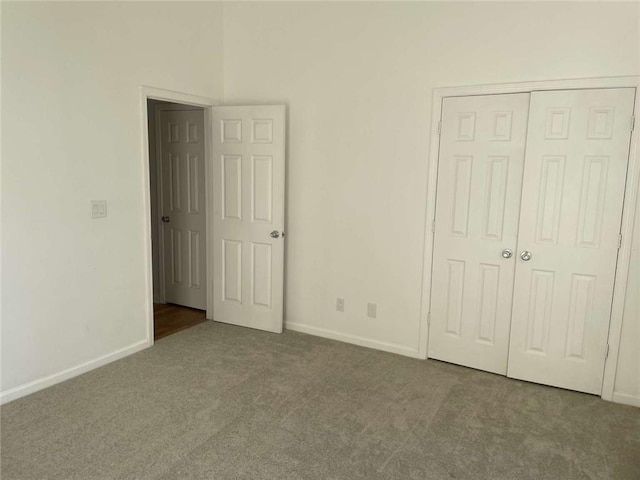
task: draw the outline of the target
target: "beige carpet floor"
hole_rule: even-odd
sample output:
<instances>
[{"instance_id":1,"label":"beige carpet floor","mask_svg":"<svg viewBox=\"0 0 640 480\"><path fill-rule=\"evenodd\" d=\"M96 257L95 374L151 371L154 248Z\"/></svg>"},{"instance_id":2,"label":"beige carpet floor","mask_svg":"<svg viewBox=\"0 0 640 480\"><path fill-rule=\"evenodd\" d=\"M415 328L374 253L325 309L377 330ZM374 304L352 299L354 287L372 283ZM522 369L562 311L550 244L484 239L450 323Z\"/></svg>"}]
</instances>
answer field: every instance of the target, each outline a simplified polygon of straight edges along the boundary
<instances>
[{"instance_id":1,"label":"beige carpet floor","mask_svg":"<svg viewBox=\"0 0 640 480\"><path fill-rule=\"evenodd\" d=\"M276 335L208 322L158 341L153 348L1 407L1 475L3 480L67 480L156 479L169 480L284 479L559 480L584 479L640 480L640 409L608 403L592 396L518 381L436 361L421 361L292 332Z\"/></svg>"}]
</instances>

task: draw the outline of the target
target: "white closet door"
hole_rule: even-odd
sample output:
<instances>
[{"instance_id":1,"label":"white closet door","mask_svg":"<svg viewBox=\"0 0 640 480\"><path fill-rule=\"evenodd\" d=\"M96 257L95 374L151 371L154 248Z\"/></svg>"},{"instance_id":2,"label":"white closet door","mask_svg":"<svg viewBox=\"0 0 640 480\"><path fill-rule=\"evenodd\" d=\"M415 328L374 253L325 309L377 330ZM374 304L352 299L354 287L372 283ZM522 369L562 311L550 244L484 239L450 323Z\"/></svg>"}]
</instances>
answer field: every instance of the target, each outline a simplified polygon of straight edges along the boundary
<instances>
[{"instance_id":1,"label":"white closet door","mask_svg":"<svg viewBox=\"0 0 640 480\"><path fill-rule=\"evenodd\" d=\"M447 98L443 101L442 124L438 173L431 312L428 357L506 375L517 232L529 97L529 93ZM508 249L515 253L511 258L504 258Z\"/></svg>"},{"instance_id":2,"label":"white closet door","mask_svg":"<svg viewBox=\"0 0 640 480\"><path fill-rule=\"evenodd\" d=\"M281 105L269 106L239 106L217 107L213 108L214 195L214 320L279 333L283 330L284 226L285 164L285 107Z\"/></svg>"},{"instance_id":3,"label":"white closet door","mask_svg":"<svg viewBox=\"0 0 640 480\"><path fill-rule=\"evenodd\" d=\"M164 281L166 302L173 303L203 310L206 309L206 243L204 149L204 114L202 109L184 111L168 110L161 110L162 192L162 214L163 218L162 231L164 242Z\"/></svg>"},{"instance_id":4,"label":"white closet door","mask_svg":"<svg viewBox=\"0 0 640 480\"><path fill-rule=\"evenodd\" d=\"M539 92L532 92L525 164L511 333L508 376L595 394L600 394L605 360L629 148L634 88Z\"/></svg>"}]
</instances>

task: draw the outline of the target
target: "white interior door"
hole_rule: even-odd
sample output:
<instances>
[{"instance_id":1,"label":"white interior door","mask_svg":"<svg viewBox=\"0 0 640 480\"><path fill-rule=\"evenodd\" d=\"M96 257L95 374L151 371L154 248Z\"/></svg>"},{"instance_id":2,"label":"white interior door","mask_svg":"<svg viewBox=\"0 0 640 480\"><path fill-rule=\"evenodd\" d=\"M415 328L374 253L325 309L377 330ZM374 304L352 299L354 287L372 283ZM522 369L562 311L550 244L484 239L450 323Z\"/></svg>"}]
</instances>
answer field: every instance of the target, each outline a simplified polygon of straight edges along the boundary
<instances>
[{"instance_id":1,"label":"white interior door","mask_svg":"<svg viewBox=\"0 0 640 480\"><path fill-rule=\"evenodd\" d=\"M515 253L516 245L529 97L525 94L515 94L445 98L443 103L438 174L429 343L429 357L506 375L515 257L504 258L508 249Z\"/></svg>"},{"instance_id":2,"label":"white interior door","mask_svg":"<svg viewBox=\"0 0 640 480\"><path fill-rule=\"evenodd\" d=\"M285 106L237 106L233 107L217 107L213 108L214 167L214 320L279 333L283 327L284 227L285 165Z\"/></svg>"},{"instance_id":3,"label":"white interior door","mask_svg":"<svg viewBox=\"0 0 640 480\"><path fill-rule=\"evenodd\" d=\"M508 376L600 395L605 360L629 148L634 88L537 92L532 93L525 163L510 346Z\"/></svg>"},{"instance_id":4,"label":"white interior door","mask_svg":"<svg viewBox=\"0 0 640 480\"><path fill-rule=\"evenodd\" d=\"M206 207L205 196L204 113L202 109L195 110L161 110L160 118L162 213L162 232L163 238L165 301L198 309L206 309Z\"/></svg>"}]
</instances>

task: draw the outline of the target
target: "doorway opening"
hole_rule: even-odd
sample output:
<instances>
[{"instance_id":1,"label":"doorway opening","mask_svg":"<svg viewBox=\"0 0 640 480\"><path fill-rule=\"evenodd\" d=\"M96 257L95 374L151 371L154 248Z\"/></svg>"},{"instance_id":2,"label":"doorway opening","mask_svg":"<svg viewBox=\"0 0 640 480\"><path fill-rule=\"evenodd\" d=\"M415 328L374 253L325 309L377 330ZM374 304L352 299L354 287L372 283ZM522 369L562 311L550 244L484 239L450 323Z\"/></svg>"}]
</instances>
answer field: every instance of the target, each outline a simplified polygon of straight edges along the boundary
<instances>
[{"instance_id":1,"label":"doorway opening","mask_svg":"<svg viewBox=\"0 0 640 480\"><path fill-rule=\"evenodd\" d=\"M153 338L157 340L205 321L207 304L207 245L205 159L205 112L203 107L147 98L147 110L149 170L153 306Z\"/></svg>"},{"instance_id":2,"label":"doorway opening","mask_svg":"<svg viewBox=\"0 0 640 480\"><path fill-rule=\"evenodd\" d=\"M172 91L142 86L140 90L144 182L143 186L146 271L147 341L150 347L154 342L154 304L170 304L202 311L207 319L215 321L279 333L283 330L284 302L284 218L286 123L286 107L282 105L219 106L216 100ZM156 305L157 317L162 309Z\"/></svg>"}]
</instances>

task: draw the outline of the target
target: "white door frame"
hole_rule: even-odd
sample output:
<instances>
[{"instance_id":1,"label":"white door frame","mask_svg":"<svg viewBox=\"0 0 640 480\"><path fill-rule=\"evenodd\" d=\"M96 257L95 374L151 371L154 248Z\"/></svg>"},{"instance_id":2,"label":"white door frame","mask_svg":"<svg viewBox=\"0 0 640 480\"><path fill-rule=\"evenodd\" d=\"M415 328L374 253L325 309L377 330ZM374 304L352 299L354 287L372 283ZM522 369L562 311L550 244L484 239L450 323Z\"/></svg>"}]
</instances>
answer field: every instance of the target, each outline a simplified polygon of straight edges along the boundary
<instances>
[{"instance_id":1,"label":"white door frame","mask_svg":"<svg viewBox=\"0 0 640 480\"><path fill-rule=\"evenodd\" d=\"M143 223L146 284L145 298L147 321L147 343L150 347L154 342L153 285L153 268L152 257L150 177L148 131L148 117L147 100L151 99L202 107L204 111L205 149L205 189L206 211L213 211L213 193L212 174L213 170L212 141L212 108L221 102L210 98L163 89L145 86L140 86L141 134L143 181L142 189L143 195L143 207L144 219ZM206 260L207 297L206 318L212 321L213 313L213 223L206 215Z\"/></svg>"},{"instance_id":2,"label":"white door frame","mask_svg":"<svg viewBox=\"0 0 640 480\"><path fill-rule=\"evenodd\" d=\"M446 97L536 92L537 91L605 88L636 88L636 96L634 114L636 118L640 118L640 76L593 78L541 81L434 88L432 98L431 130L428 165L427 190L423 260L423 272L419 343L419 358L427 359L429 314L432 278L432 267L434 236L432 225L435 217L436 189L440 138L439 126L442 110L442 100ZM632 236L640 178L640 136L636 127L632 132L621 227L622 243L618 256L609 331L609 353L606 359L601 397L606 400L613 400L624 307L630 263Z\"/></svg>"}]
</instances>

